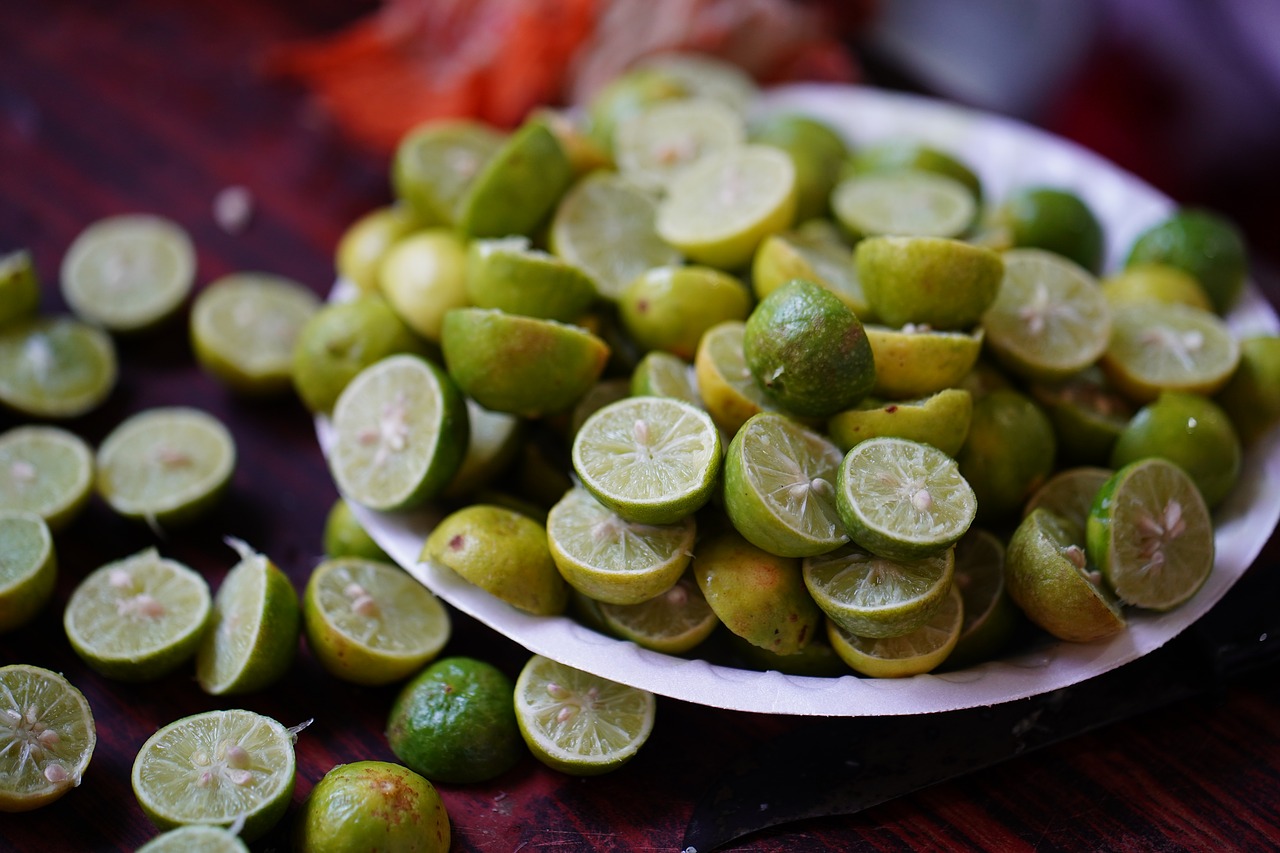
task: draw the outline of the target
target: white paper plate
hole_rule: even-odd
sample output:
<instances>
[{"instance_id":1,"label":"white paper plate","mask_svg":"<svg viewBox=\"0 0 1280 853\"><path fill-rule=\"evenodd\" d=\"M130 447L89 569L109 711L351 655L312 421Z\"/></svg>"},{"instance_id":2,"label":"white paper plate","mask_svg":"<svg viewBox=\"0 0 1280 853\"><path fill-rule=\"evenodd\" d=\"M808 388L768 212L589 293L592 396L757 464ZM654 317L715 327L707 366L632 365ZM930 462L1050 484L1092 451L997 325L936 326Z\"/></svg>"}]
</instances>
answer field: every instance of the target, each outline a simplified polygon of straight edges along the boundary
<instances>
[{"instance_id":1,"label":"white paper plate","mask_svg":"<svg viewBox=\"0 0 1280 853\"><path fill-rule=\"evenodd\" d=\"M740 711L804 715L859 716L931 713L1000 703L1066 687L1130 662L1168 642L1216 603L1257 557L1280 518L1280 436L1274 435L1248 455L1240 484L1216 515L1217 562L1209 580L1191 601L1168 614L1130 612L1128 629L1111 640L1090 644L1053 643L965 670L903 679L815 678L735 669L661 654L601 635L565 617L536 617L517 611L439 567L417 562L423 541L438 517L430 511L382 515L355 506L356 515L388 554L444 600L534 652L617 681L690 702ZM803 85L772 90L761 100L760 112L801 112L823 120L845 133L854 146L891 138L915 139L954 153L981 176L988 199L998 199L1017 186L1038 183L1073 189L1085 199L1104 225L1108 241L1108 268L1116 268L1137 234L1173 209L1171 201L1143 182L1080 147L1020 123L933 100L855 87ZM1278 331L1275 313L1252 285L1229 320L1236 334ZM326 422L317 422L321 446L326 452L332 435Z\"/></svg>"}]
</instances>

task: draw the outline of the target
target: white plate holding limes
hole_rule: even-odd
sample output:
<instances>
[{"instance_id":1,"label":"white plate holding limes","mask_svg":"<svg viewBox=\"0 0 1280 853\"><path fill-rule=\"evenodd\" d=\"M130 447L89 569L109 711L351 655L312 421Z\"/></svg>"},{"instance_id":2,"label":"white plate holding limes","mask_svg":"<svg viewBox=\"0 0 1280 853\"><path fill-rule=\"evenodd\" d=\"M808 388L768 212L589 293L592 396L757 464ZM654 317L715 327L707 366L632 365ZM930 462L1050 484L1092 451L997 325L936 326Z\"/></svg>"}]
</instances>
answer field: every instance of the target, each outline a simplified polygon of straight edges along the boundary
<instances>
[{"instance_id":1,"label":"white plate holding limes","mask_svg":"<svg viewBox=\"0 0 1280 853\"><path fill-rule=\"evenodd\" d=\"M1127 629L1110 639L1089 644L1047 643L969 668L903 679L820 678L739 669L658 653L596 632L567 617L537 617L514 609L445 569L418 562L423 543L439 515L432 511L385 514L354 506L358 519L391 557L447 602L534 652L597 675L681 700L739 711L803 715L864 716L930 713L997 704L1070 686L1139 658L1167 643L1215 605L1256 559L1280 520L1280 436L1273 434L1249 451L1238 486L1215 513L1216 564L1210 578L1190 602L1168 613L1131 611ZM1173 210L1175 203L1142 181L1079 146L1016 121L925 98L854 87L805 84L766 91L757 106L760 113L790 112L810 115L840 130L854 147L892 139L914 140L949 151L979 174L987 197L1000 198L1016 187L1039 184L1074 190L1099 217L1107 236L1106 270L1116 270L1138 233ZM1252 284L1226 320L1236 336L1280 331L1275 312ZM333 436L327 421L317 421L321 446L327 451Z\"/></svg>"}]
</instances>

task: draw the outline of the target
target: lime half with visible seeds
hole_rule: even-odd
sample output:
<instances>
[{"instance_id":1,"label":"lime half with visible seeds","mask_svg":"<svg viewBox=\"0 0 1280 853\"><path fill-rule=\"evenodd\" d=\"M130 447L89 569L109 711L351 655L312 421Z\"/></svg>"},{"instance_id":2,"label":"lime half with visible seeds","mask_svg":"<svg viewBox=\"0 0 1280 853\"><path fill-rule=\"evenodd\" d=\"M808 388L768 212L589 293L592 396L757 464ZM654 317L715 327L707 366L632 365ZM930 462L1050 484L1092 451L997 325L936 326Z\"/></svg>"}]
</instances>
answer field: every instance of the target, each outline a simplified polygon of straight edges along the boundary
<instances>
[{"instance_id":1,"label":"lime half with visible seeds","mask_svg":"<svg viewBox=\"0 0 1280 853\"><path fill-rule=\"evenodd\" d=\"M116 385L118 370L115 347L110 337L99 329L69 317L55 316L38 316L22 321L17 321L0 329L0 403L25 415L43 418L70 418L85 414L103 402Z\"/></svg>"},{"instance_id":2,"label":"lime half with visible seeds","mask_svg":"<svg viewBox=\"0 0 1280 853\"><path fill-rule=\"evenodd\" d=\"M53 540L47 524L36 514L0 510L0 635L32 622L52 597L57 578L57 558Z\"/></svg>"},{"instance_id":3,"label":"lime half with visible seeds","mask_svg":"<svg viewBox=\"0 0 1280 853\"><path fill-rule=\"evenodd\" d=\"M96 743L96 730L91 709L83 694L62 675L36 666L17 664L0 667L0 812L24 812L47 805L79 785L90 762Z\"/></svg>"},{"instance_id":4,"label":"lime half with visible seeds","mask_svg":"<svg viewBox=\"0 0 1280 853\"><path fill-rule=\"evenodd\" d=\"M61 530L79 514L92 494L94 479L94 454L86 442L75 434L57 427L33 425L16 427L0 435L0 511L28 511L42 517L53 531Z\"/></svg>"},{"instance_id":5,"label":"lime half with visible seeds","mask_svg":"<svg viewBox=\"0 0 1280 853\"><path fill-rule=\"evenodd\" d=\"M693 579L686 575L664 592L651 599L633 604L599 604L598 610L605 629L644 648L675 655L687 653L710 636L720 622Z\"/></svg>"},{"instance_id":6,"label":"lime half with visible seeds","mask_svg":"<svg viewBox=\"0 0 1280 853\"><path fill-rule=\"evenodd\" d=\"M953 549L949 548L938 554L918 560L902 561L877 556L851 544L832 553L808 558L801 566L806 587L827 616L847 632L863 637L894 637L912 632L926 624L943 604L951 587L955 561Z\"/></svg>"},{"instance_id":7,"label":"lime half with visible seeds","mask_svg":"<svg viewBox=\"0 0 1280 853\"><path fill-rule=\"evenodd\" d=\"M833 621L827 623L827 636L836 653L854 670L869 677L907 677L932 671L944 663L955 647L963 625L963 603L958 589L952 586L942 605L928 622L908 634L885 638L868 638L850 634Z\"/></svg>"},{"instance_id":8,"label":"lime half with visible seeds","mask_svg":"<svg viewBox=\"0 0 1280 853\"><path fill-rule=\"evenodd\" d=\"M1211 395L1223 387L1231 378L1239 362L1240 346L1224 322L1214 314L1184 305L1152 303L1121 307L1113 312L1113 332L1100 364L1110 381L1132 400L1142 403L1152 401L1163 391L1181 391Z\"/></svg>"}]
</instances>

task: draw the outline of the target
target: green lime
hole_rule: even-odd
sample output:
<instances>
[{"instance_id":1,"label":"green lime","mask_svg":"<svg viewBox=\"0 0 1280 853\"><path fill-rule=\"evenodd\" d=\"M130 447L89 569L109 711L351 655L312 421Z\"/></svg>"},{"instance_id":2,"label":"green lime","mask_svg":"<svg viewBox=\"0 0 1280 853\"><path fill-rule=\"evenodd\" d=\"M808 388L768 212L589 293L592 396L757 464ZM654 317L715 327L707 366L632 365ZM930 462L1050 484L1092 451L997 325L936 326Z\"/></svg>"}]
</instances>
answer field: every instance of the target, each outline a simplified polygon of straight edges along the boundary
<instances>
[{"instance_id":1,"label":"green lime","mask_svg":"<svg viewBox=\"0 0 1280 853\"><path fill-rule=\"evenodd\" d=\"M1059 383L1034 383L1029 388L1030 394L1048 415L1053 425L1060 454L1064 461L1079 464L1091 465L1106 464L1117 439L1136 408L1127 398L1112 388L1100 369L1093 366Z\"/></svg>"},{"instance_id":2,"label":"green lime","mask_svg":"<svg viewBox=\"0 0 1280 853\"><path fill-rule=\"evenodd\" d=\"M854 252L855 267L872 310L882 323L896 328L910 323L945 330L964 329L976 324L997 296L1003 275L1003 260L995 251L956 240L933 237L871 237L858 242Z\"/></svg>"},{"instance_id":3,"label":"green lime","mask_svg":"<svg viewBox=\"0 0 1280 853\"><path fill-rule=\"evenodd\" d=\"M418 220L424 224L452 225L456 222L461 201L486 164L503 145L504 136L482 123L462 120L426 122L402 138L392 161L391 180L397 196L405 202Z\"/></svg>"},{"instance_id":4,"label":"green lime","mask_svg":"<svg viewBox=\"0 0 1280 853\"><path fill-rule=\"evenodd\" d=\"M662 191L680 182L686 169L709 154L745 145L746 129L740 113L717 101L701 98L682 98L660 101L635 114L616 126L613 139L613 155L619 174L643 190Z\"/></svg>"},{"instance_id":5,"label":"green lime","mask_svg":"<svg viewBox=\"0 0 1280 853\"><path fill-rule=\"evenodd\" d=\"M294 848L304 853L346 853L411 850L423 853L447 853L451 844L450 822L439 793L429 781L408 768L390 762L368 760L336 765L312 788L296 820L293 840Z\"/></svg>"},{"instance_id":6,"label":"green lime","mask_svg":"<svg viewBox=\"0 0 1280 853\"><path fill-rule=\"evenodd\" d=\"M827 215L829 207L829 196L840 177L841 168L848 156L848 149L843 139L832 127L812 117L796 114L776 114L754 123L749 130L750 142L771 145L787 152L795 164L797 179L797 204L796 221L802 222Z\"/></svg>"},{"instance_id":7,"label":"green lime","mask_svg":"<svg viewBox=\"0 0 1280 853\"><path fill-rule=\"evenodd\" d=\"M965 389L948 388L921 399L890 402L873 399L864 400L858 407L837 414L828 420L827 429L830 437L841 450L846 452L860 442L882 436L901 438L933 445L951 458L958 454L968 434L973 408L972 394Z\"/></svg>"},{"instance_id":8,"label":"green lime","mask_svg":"<svg viewBox=\"0 0 1280 853\"><path fill-rule=\"evenodd\" d=\"M705 53L691 51L666 50L640 58L628 73L658 72L673 80L687 92L689 96L707 98L718 101L741 113L745 113L760 93L758 86L747 72L733 62Z\"/></svg>"},{"instance_id":9,"label":"green lime","mask_svg":"<svg viewBox=\"0 0 1280 853\"><path fill-rule=\"evenodd\" d=\"M843 455L829 439L779 414L763 413L752 417L736 433L725 456L723 498L725 509L735 528L750 542L773 554L790 557L802 557L829 552L848 540L836 507L835 478Z\"/></svg>"},{"instance_id":10,"label":"green lime","mask_svg":"<svg viewBox=\"0 0 1280 853\"><path fill-rule=\"evenodd\" d=\"M656 711L656 701L653 693L611 681L535 654L523 667L515 685L514 708L520 732L533 755L549 767L574 776L593 776L616 770L630 760L646 742L653 728Z\"/></svg>"},{"instance_id":11,"label":"green lime","mask_svg":"<svg viewBox=\"0 0 1280 853\"><path fill-rule=\"evenodd\" d=\"M441 493L441 497L452 498L473 495L488 486L514 463L520 452L526 433L526 422L512 414L487 410L468 397L466 403L469 432L465 453L458 468Z\"/></svg>"},{"instance_id":12,"label":"green lime","mask_svg":"<svg viewBox=\"0 0 1280 853\"><path fill-rule=\"evenodd\" d=\"M963 605L960 593L953 585L941 605L928 622L913 632L893 637L879 638L860 637L849 633L832 620L827 621L827 637L836 653L854 670L865 676L876 678L893 678L908 677L929 672L944 664L956 645L963 627Z\"/></svg>"},{"instance_id":13,"label":"green lime","mask_svg":"<svg viewBox=\"0 0 1280 853\"><path fill-rule=\"evenodd\" d=\"M490 780L510 770L524 754L512 700L514 687L511 678L490 663L466 657L451 657L434 662L404 686L391 707L385 734L392 752L413 771L442 783L472 783Z\"/></svg>"},{"instance_id":14,"label":"green lime","mask_svg":"<svg viewBox=\"0 0 1280 853\"><path fill-rule=\"evenodd\" d=\"M632 373L630 391L633 396L655 396L672 397L701 407L701 401L695 388L692 367L686 360L667 352L656 350L645 354Z\"/></svg>"},{"instance_id":15,"label":"green lime","mask_svg":"<svg viewBox=\"0 0 1280 853\"><path fill-rule=\"evenodd\" d=\"M95 474L93 451L85 441L69 431L54 426L30 425L15 427L0 434L0 489L0 511L24 511L39 515L55 533L71 523L83 509L92 494Z\"/></svg>"},{"instance_id":16,"label":"green lime","mask_svg":"<svg viewBox=\"0 0 1280 853\"><path fill-rule=\"evenodd\" d=\"M422 227L422 223L406 204L392 204L366 213L349 226L340 238L335 252L335 264L338 275L355 285L361 293L373 293L379 289L378 277L380 264L387 253L398 241Z\"/></svg>"},{"instance_id":17,"label":"green lime","mask_svg":"<svg viewBox=\"0 0 1280 853\"><path fill-rule=\"evenodd\" d=\"M1240 341L1241 356L1237 369L1217 397L1217 401L1231 418L1243 443L1247 446L1259 442L1280 420L1280 335L1250 336Z\"/></svg>"},{"instance_id":18,"label":"green lime","mask_svg":"<svg viewBox=\"0 0 1280 853\"><path fill-rule=\"evenodd\" d=\"M588 129L591 138L605 151L611 152L616 129L620 124L650 107L666 100L688 97L691 93L687 84L664 70L653 68L633 68L609 81L593 95L587 105Z\"/></svg>"},{"instance_id":19,"label":"green lime","mask_svg":"<svg viewBox=\"0 0 1280 853\"><path fill-rule=\"evenodd\" d=\"M292 388L293 353L300 330L319 308L319 300L311 290L293 280L261 273L236 273L218 279L199 292L193 304L190 316L190 335L196 359L204 370L236 391L252 394L274 394Z\"/></svg>"},{"instance_id":20,"label":"green lime","mask_svg":"<svg viewBox=\"0 0 1280 853\"><path fill-rule=\"evenodd\" d=\"M73 312L86 321L114 332L134 332L154 326L176 313L192 289L196 268L195 250L188 235L179 225L165 218L151 215L131 214L110 217L93 223L76 237L63 259L60 274L62 294Z\"/></svg>"},{"instance_id":21,"label":"green lime","mask_svg":"<svg viewBox=\"0 0 1280 853\"><path fill-rule=\"evenodd\" d=\"M810 231L791 231L768 235L760 244L753 259L751 278L753 290L758 299L763 299L779 287L796 278L812 281L830 290L864 322L872 320L870 308L854 268L851 249L838 239Z\"/></svg>"},{"instance_id":22,"label":"green lime","mask_svg":"<svg viewBox=\"0 0 1280 853\"><path fill-rule=\"evenodd\" d=\"M765 399L763 390L746 364L743 349L745 322L725 321L711 328L703 335L695 355L695 387L702 404L718 427L727 435L733 436L749 418L774 405Z\"/></svg>"},{"instance_id":23,"label":"green lime","mask_svg":"<svg viewBox=\"0 0 1280 853\"><path fill-rule=\"evenodd\" d=\"M515 510L493 505L475 504L449 514L434 528L424 543L421 556L449 569L467 581L520 610L537 615L556 615L564 611L568 600L567 586L556 568L543 524Z\"/></svg>"},{"instance_id":24,"label":"green lime","mask_svg":"<svg viewBox=\"0 0 1280 853\"><path fill-rule=\"evenodd\" d=\"M1141 403L1152 401L1163 391L1181 391L1211 395L1221 389L1233 375L1240 358L1240 345L1223 321L1214 314L1187 306L1152 303L1122 307L1113 313L1113 334L1099 363L1114 386L1132 400Z\"/></svg>"},{"instance_id":25,"label":"green lime","mask_svg":"<svg viewBox=\"0 0 1280 853\"><path fill-rule=\"evenodd\" d=\"M295 777L294 733L272 718L245 709L212 710L183 718L162 727L143 744L134 761L131 776L133 791L144 813L158 828L167 829L193 824L231 825L243 821L239 836L250 841L262 836L282 818L290 803Z\"/></svg>"},{"instance_id":26,"label":"green lime","mask_svg":"<svg viewBox=\"0 0 1280 853\"><path fill-rule=\"evenodd\" d=\"M1182 304L1208 311L1214 309L1204 289L1194 277L1182 269L1161 262L1147 262L1134 264L1103 279L1101 283L1104 295L1114 309L1122 305L1153 302Z\"/></svg>"},{"instance_id":27,"label":"green lime","mask_svg":"<svg viewBox=\"0 0 1280 853\"><path fill-rule=\"evenodd\" d=\"M1229 417L1216 403L1200 395L1165 391L1156 400L1140 408L1121 433L1111 454L1110 465L1116 470L1142 458L1159 457L1175 463L1190 475L1211 510L1219 505L1238 481L1242 464L1241 444Z\"/></svg>"},{"instance_id":28,"label":"green lime","mask_svg":"<svg viewBox=\"0 0 1280 853\"><path fill-rule=\"evenodd\" d=\"M858 176L840 181L831 192L830 204L837 221L855 238L880 235L955 238L966 232L974 221L977 209L973 194L959 181L933 172L906 169Z\"/></svg>"},{"instance_id":29,"label":"green lime","mask_svg":"<svg viewBox=\"0 0 1280 853\"><path fill-rule=\"evenodd\" d=\"M52 597L58 573L56 552L50 529L42 518L31 513L0 510L0 634L17 629L31 622L42 610Z\"/></svg>"},{"instance_id":30,"label":"green lime","mask_svg":"<svg viewBox=\"0 0 1280 853\"><path fill-rule=\"evenodd\" d=\"M545 122L534 119L527 121L506 140L476 176L460 199L456 225L465 237L474 238L530 235L552 212L574 179L573 167L560 143Z\"/></svg>"},{"instance_id":31,"label":"green lime","mask_svg":"<svg viewBox=\"0 0 1280 853\"><path fill-rule=\"evenodd\" d=\"M249 849L237 835L222 827L199 824L193 824L176 828L157 835L138 849L137 853L249 853Z\"/></svg>"},{"instance_id":32,"label":"green lime","mask_svg":"<svg viewBox=\"0 0 1280 853\"><path fill-rule=\"evenodd\" d=\"M330 558L353 557L386 562L392 561L377 543L367 532L353 513L350 503L340 497L334 501L326 518L323 534L324 554Z\"/></svg>"},{"instance_id":33,"label":"green lime","mask_svg":"<svg viewBox=\"0 0 1280 853\"><path fill-rule=\"evenodd\" d=\"M388 249L378 268L377 277L380 291L391 307L411 330L429 341L439 342L444 314L449 310L468 305L467 283L468 259L466 242L449 228L431 228L419 231L403 238Z\"/></svg>"},{"instance_id":34,"label":"green lime","mask_svg":"<svg viewBox=\"0 0 1280 853\"><path fill-rule=\"evenodd\" d=\"M76 585L64 613L63 622L67 637L76 653L95 671L107 677L123 681L153 681L168 674L194 658L212 611L211 591L203 577L186 565L162 557L151 547L121 560L110 562L92 572Z\"/></svg>"},{"instance_id":35,"label":"green lime","mask_svg":"<svg viewBox=\"0 0 1280 853\"><path fill-rule=\"evenodd\" d=\"M650 599L632 604L599 603L598 611L605 629L612 634L631 641L642 647L668 654L679 655L688 653L709 637L720 622L691 576L686 574L665 591Z\"/></svg>"},{"instance_id":36,"label":"green lime","mask_svg":"<svg viewBox=\"0 0 1280 853\"><path fill-rule=\"evenodd\" d=\"M1092 466L1082 466L1059 470L1032 494L1024 506L1023 518L1038 508L1043 508L1053 513L1065 527L1073 542L1084 542L1088 516L1097 493L1114 472L1112 469Z\"/></svg>"},{"instance_id":37,"label":"green lime","mask_svg":"<svg viewBox=\"0 0 1280 853\"><path fill-rule=\"evenodd\" d=\"M36 314L40 301L41 285L30 254L27 250L16 250L0 256L0 327L19 320L30 318Z\"/></svg>"},{"instance_id":38,"label":"green lime","mask_svg":"<svg viewBox=\"0 0 1280 853\"><path fill-rule=\"evenodd\" d=\"M575 176L580 177L592 172L612 168L612 160L607 150L590 135L586 116L579 109L539 106L531 110L527 116L532 120L544 122L559 142L570 162Z\"/></svg>"},{"instance_id":39,"label":"green lime","mask_svg":"<svg viewBox=\"0 0 1280 853\"><path fill-rule=\"evenodd\" d=\"M955 562L954 549L950 548L921 559L901 560L873 555L853 543L834 552L805 559L802 569L806 587L826 616L846 631L859 637L878 638L902 636L923 627L946 602L952 583Z\"/></svg>"},{"instance_id":40,"label":"green lime","mask_svg":"<svg viewBox=\"0 0 1280 853\"><path fill-rule=\"evenodd\" d=\"M913 140L889 139L859 149L845 166L843 177L907 170L917 170L929 172L950 178L963 184L972 194L976 202L981 202L983 194L980 179L969 167L954 156L940 149Z\"/></svg>"},{"instance_id":41,"label":"green lime","mask_svg":"<svg viewBox=\"0 0 1280 853\"><path fill-rule=\"evenodd\" d=\"M344 680L365 685L387 684L407 678L437 656L451 634L451 620L443 604L418 581L393 564L351 557L324 560L313 569L304 592L302 604L303 625L308 644L318 661L328 672Z\"/></svg>"},{"instance_id":42,"label":"green lime","mask_svg":"<svg viewBox=\"0 0 1280 853\"><path fill-rule=\"evenodd\" d=\"M571 454L573 467L584 487L605 505L627 520L650 524L669 524L688 516L706 503L717 485L722 454L719 434L709 414L685 402L666 397L632 397L612 403L589 417L575 437Z\"/></svg>"},{"instance_id":43,"label":"green lime","mask_svg":"<svg viewBox=\"0 0 1280 853\"><path fill-rule=\"evenodd\" d=\"M116 385L118 368L115 348L110 337L99 329L68 317L58 316L36 316L0 327L0 399L0 403L22 414L40 418L72 418L93 410L104 401Z\"/></svg>"},{"instance_id":44,"label":"green lime","mask_svg":"<svg viewBox=\"0 0 1280 853\"><path fill-rule=\"evenodd\" d=\"M685 359L692 359L703 334L711 327L725 321L745 321L751 311L752 299L747 289L737 278L710 267L692 266L653 267L636 278L621 293L618 306L624 328L642 350L663 350Z\"/></svg>"},{"instance_id":45,"label":"green lime","mask_svg":"<svg viewBox=\"0 0 1280 853\"><path fill-rule=\"evenodd\" d=\"M967 667L992 659L1006 646L1017 627L1017 609L1007 591L1005 579L1005 544L986 530L971 528L955 547L955 567L952 584L960 593L963 606L963 618L960 635L954 649L946 660L947 667L953 669Z\"/></svg>"},{"instance_id":46,"label":"green lime","mask_svg":"<svg viewBox=\"0 0 1280 853\"><path fill-rule=\"evenodd\" d=\"M530 248L528 238L510 238L472 241L469 251L466 275L466 293L470 303L479 308L499 309L508 313L569 322L577 320L597 298L596 285L586 273L555 256Z\"/></svg>"},{"instance_id":47,"label":"green lime","mask_svg":"<svg viewBox=\"0 0 1280 853\"><path fill-rule=\"evenodd\" d=\"M240 556L239 562L226 574L215 596L211 623L203 636L196 660L196 675L202 690L213 695L252 693L266 688L281 678L293 662L298 644L300 617L298 597L289 579L270 559L238 540L228 539L228 543Z\"/></svg>"},{"instance_id":48,"label":"green lime","mask_svg":"<svg viewBox=\"0 0 1280 853\"><path fill-rule=\"evenodd\" d=\"M960 473L972 488L977 500L977 521L984 524L996 524L1019 513L1026 498L1048 478L1054 469L1056 438L1050 419L1029 397L1013 389L999 389L975 400L968 437L956 459Z\"/></svg>"},{"instance_id":49,"label":"green lime","mask_svg":"<svg viewBox=\"0 0 1280 853\"><path fill-rule=\"evenodd\" d=\"M1243 291L1248 270L1247 250L1242 234L1234 224L1217 213L1184 207L1142 232L1134 242L1125 263L1127 267L1142 263L1159 262L1179 268L1193 276L1205 291L1218 313L1224 313L1232 307Z\"/></svg>"},{"instance_id":50,"label":"green lime","mask_svg":"<svg viewBox=\"0 0 1280 853\"><path fill-rule=\"evenodd\" d=\"M986 334L980 326L972 333L961 331L936 331L926 326L922 327L909 324L898 330L876 325L864 326L873 355L876 371L876 380L872 390L873 395L892 400L906 400L918 398L958 386L973 369L981 353Z\"/></svg>"},{"instance_id":51,"label":"green lime","mask_svg":"<svg viewBox=\"0 0 1280 853\"><path fill-rule=\"evenodd\" d=\"M1007 196L994 213L994 219L1001 226L1009 230L1012 246L1045 250L1070 260L1095 276L1101 268L1105 252L1105 237L1101 224L1087 203L1075 192L1062 188L1042 186L1027 186L1016 189Z\"/></svg>"},{"instance_id":52,"label":"green lime","mask_svg":"<svg viewBox=\"0 0 1280 853\"><path fill-rule=\"evenodd\" d=\"M83 694L61 674L23 663L0 667L0 812L20 812L33 810L53 802L80 784L91 759L96 743L96 731L92 711Z\"/></svg>"}]
</instances>

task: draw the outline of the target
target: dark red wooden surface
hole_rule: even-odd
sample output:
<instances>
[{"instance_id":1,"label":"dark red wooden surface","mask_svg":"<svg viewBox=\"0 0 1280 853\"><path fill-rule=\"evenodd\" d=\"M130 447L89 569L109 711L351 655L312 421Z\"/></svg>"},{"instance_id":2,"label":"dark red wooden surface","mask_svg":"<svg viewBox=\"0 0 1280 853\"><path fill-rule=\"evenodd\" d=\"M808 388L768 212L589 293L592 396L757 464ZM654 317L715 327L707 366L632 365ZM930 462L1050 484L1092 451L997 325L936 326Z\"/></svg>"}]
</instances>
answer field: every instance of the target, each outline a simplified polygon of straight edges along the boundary
<instances>
[{"instance_id":1,"label":"dark red wooden surface","mask_svg":"<svg viewBox=\"0 0 1280 853\"><path fill-rule=\"evenodd\" d=\"M332 249L347 222L388 199L385 162L344 142L294 87L262 78L255 61L271 43L328 32L371 7L334 0L225 0L219 3L34 1L5 3L0 14L0 248L30 247L46 284L44 309L64 310L55 286L61 255L80 228L98 217L129 211L161 212L187 227L199 248L199 284L234 270L263 270L296 278L323 294L332 282ZM316 723L301 736L295 806L333 764L366 758L393 759L381 732L394 690L357 688L331 678L302 649L297 666L282 683L261 694L228 700L204 696L187 672L141 687L111 683L86 670L65 641L58 616L74 584L92 568L150 545L197 568L216 586L235 556L220 540L233 534L268 552L301 588L319 556L323 517L335 495L305 411L294 399L250 403L232 396L196 370L181 322L149 336L121 342L121 383L105 406L71 425L95 443L127 414L159 404L196 404L220 416L234 432L241 456L230 495L215 513L193 528L160 536L116 518L98 503L56 541L63 569L55 601L34 626L0 638L0 663L25 661L61 670L85 691L96 715L100 741L83 785L52 806L25 815L0 815L0 850L133 849L155 833L129 791L129 772L136 750L157 727L183 715L236 703L292 724L313 716ZM928 849L1259 849L1280 847L1280 690L1273 681L1254 678L1211 700L1186 702L867 811L859 816L817 820L757 835L731 848L746 851ZM628 768L599 780L576 780L545 770L530 758L492 784L441 787L459 851L678 850L692 807L724 764L762 739L803 725L803 720L725 712L663 699L652 741ZM527 655L521 648L460 615L447 652L487 658L515 675ZM215 194L231 184L250 188L256 203L251 225L240 235L219 229L210 211ZM284 825L254 849L288 849ZM1274 537L1261 562L1273 569L1280 552ZM0 430L18 421L3 413Z\"/></svg>"}]
</instances>

